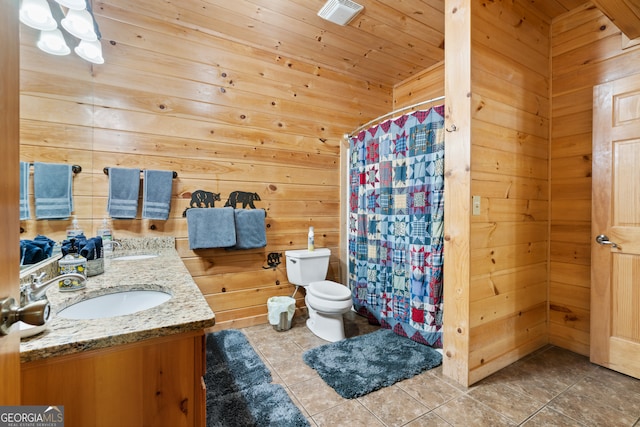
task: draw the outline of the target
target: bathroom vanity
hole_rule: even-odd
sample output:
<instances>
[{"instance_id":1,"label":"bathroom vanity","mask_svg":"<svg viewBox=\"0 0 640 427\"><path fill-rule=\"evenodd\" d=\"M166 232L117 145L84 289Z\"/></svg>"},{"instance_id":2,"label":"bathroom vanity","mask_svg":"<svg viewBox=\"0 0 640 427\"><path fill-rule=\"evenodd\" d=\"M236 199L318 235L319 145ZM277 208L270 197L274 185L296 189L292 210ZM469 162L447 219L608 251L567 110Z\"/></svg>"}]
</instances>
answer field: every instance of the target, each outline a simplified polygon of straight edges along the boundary
<instances>
[{"instance_id":1,"label":"bathroom vanity","mask_svg":"<svg viewBox=\"0 0 640 427\"><path fill-rule=\"evenodd\" d=\"M88 279L86 289L70 293L61 293L55 285L47 291L54 316L43 333L21 340L21 357L22 405L64 405L65 426L205 426L206 392L202 378L205 367L204 330L214 325L215 316L172 245L153 247L145 243L140 248L126 247L114 253L112 259L106 260L104 273ZM171 299L157 306L137 313L103 318L68 319L55 314L77 302L101 295L124 291L145 289L159 290L171 294ZM141 256L118 259L121 255L152 255L151 257Z\"/></svg>"}]
</instances>

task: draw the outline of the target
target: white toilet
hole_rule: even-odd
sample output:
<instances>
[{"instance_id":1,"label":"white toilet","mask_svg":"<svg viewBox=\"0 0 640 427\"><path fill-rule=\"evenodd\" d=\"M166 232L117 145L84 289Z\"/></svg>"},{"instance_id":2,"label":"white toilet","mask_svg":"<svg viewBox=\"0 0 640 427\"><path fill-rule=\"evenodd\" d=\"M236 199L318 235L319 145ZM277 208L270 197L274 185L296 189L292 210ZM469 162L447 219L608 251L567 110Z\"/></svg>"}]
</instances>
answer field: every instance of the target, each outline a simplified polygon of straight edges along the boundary
<instances>
[{"instance_id":1,"label":"white toilet","mask_svg":"<svg viewBox=\"0 0 640 427\"><path fill-rule=\"evenodd\" d=\"M335 282L325 280L329 264L330 250L326 248L318 248L313 251L303 250L295 250L285 251L286 261L287 280L292 284L305 287L306 291L305 301L309 314L309 318L306 323L308 328L318 337L331 342L335 342L345 338L343 319L343 314L352 309L351 291L347 287Z\"/></svg>"}]
</instances>

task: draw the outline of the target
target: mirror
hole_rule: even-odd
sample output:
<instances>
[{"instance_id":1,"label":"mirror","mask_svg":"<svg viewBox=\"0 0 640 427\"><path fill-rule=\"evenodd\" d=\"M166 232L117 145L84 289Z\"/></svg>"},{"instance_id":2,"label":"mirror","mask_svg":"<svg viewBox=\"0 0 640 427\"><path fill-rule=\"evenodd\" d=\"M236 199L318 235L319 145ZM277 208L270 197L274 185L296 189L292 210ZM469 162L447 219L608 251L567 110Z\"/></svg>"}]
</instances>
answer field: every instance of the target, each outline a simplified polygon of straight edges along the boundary
<instances>
[{"instance_id":1,"label":"mirror","mask_svg":"<svg viewBox=\"0 0 640 427\"><path fill-rule=\"evenodd\" d=\"M24 162L62 163L81 166L82 172L73 174L73 215L77 217L82 228L91 232L93 183L93 99L93 66L76 55L57 56L46 53L37 48L39 31L20 23L20 160ZM59 243L66 238L66 229L72 224L72 218L64 220L36 220L33 193L33 167L31 167L29 181L30 219L20 221L20 240L33 240L39 234ZM55 261L60 257L54 251L51 258L21 267L21 276Z\"/></svg>"},{"instance_id":2,"label":"mirror","mask_svg":"<svg viewBox=\"0 0 640 427\"><path fill-rule=\"evenodd\" d=\"M61 254L57 254L42 261L38 263L30 265L21 266L20 273L20 280L27 278L32 274L35 274L46 269L51 268L52 270L52 274L48 274L47 277L54 277L57 273L57 261L61 258Z\"/></svg>"}]
</instances>

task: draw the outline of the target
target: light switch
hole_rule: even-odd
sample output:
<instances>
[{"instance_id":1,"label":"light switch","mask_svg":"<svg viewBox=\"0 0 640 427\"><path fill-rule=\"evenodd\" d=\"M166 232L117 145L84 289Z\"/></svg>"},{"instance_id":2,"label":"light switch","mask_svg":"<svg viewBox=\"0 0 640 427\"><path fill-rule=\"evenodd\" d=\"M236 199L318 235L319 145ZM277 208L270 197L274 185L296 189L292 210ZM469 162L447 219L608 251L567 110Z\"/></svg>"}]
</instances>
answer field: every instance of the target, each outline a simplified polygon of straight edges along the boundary
<instances>
[{"instance_id":1,"label":"light switch","mask_svg":"<svg viewBox=\"0 0 640 427\"><path fill-rule=\"evenodd\" d=\"M472 215L476 216L480 215L481 211L481 197L478 195L474 195L472 198Z\"/></svg>"}]
</instances>

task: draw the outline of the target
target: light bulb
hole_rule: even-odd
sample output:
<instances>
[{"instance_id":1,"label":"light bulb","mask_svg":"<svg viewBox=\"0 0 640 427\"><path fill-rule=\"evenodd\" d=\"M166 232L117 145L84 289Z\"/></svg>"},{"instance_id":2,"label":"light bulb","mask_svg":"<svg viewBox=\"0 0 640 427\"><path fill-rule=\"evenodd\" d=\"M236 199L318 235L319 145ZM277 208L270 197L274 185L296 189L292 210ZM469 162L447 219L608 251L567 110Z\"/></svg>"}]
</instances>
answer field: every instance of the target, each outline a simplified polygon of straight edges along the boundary
<instances>
[{"instance_id":1,"label":"light bulb","mask_svg":"<svg viewBox=\"0 0 640 427\"><path fill-rule=\"evenodd\" d=\"M76 54L87 61L97 64L104 64L104 59L102 56L102 50L100 40L92 41L81 40L78 46L76 46L74 50Z\"/></svg>"},{"instance_id":2,"label":"light bulb","mask_svg":"<svg viewBox=\"0 0 640 427\"><path fill-rule=\"evenodd\" d=\"M82 10L86 8L86 4L85 0L56 0L56 2L63 6L73 10Z\"/></svg>"},{"instance_id":3,"label":"light bulb","mask_svg":"<svg viewBox=\"0 0 640 427\"><path fill-rule=\"evenodd\" d=\"M60 30L56 28L56 29L48 31L41 31L39 39L37 43L38 48L50 54L62 56L70 54L70 48L67 46L63 36Z\"/></svg>"},{"instance_id":4,"label":"light bulb","mask_svg":"<svg viewBox=\"0 0 640 427\"><path fill-rule=\"evenodd\" d=\"M23 0L19 13L19 18L22 23L36 29L48 31L57 28L57 24L52 15L50 7L46 0Z\"/></svg>"},{"instance_id":5,"label":"light bulb","mask_svg":"<svg viewBox=\"0 0 640 427\"><path fill-rule=\"evenodd\" d=\"M70 9L65 18L60 21L64 29L74 36L83 40L89 41L93 41L97 40L97 36L94 30L94 23L93 18L87 10L76 10Z\"/></svg>"}]
</instances>

